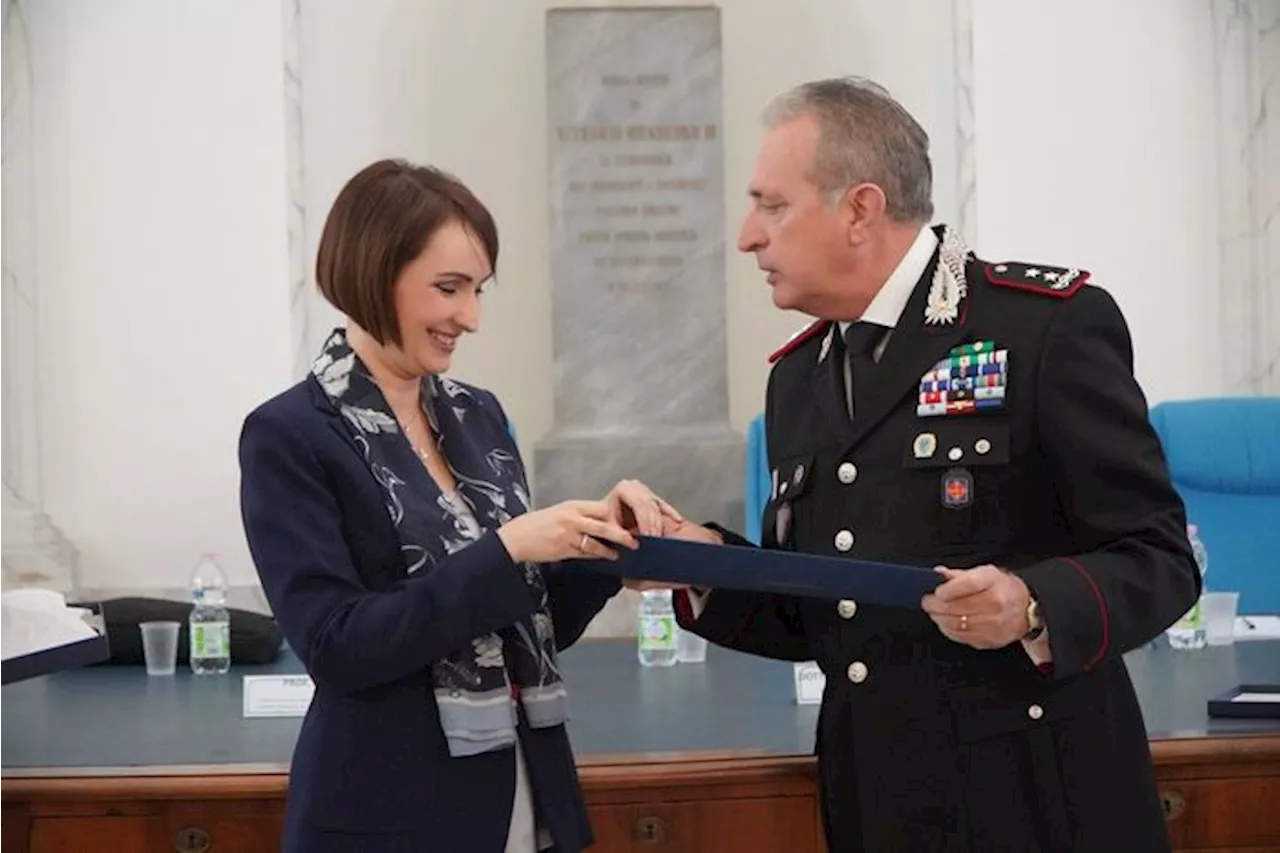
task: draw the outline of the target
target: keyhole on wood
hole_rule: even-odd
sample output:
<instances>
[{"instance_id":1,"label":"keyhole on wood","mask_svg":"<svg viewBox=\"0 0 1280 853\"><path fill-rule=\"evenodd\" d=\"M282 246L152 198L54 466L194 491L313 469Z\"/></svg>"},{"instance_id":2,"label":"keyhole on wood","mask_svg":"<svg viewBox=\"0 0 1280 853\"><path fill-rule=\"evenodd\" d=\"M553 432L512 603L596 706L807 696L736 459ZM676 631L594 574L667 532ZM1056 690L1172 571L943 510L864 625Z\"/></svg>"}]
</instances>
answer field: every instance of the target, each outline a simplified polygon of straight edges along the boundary
<instances>
[{"instance_id":1,"label":"keyhole on wood","mask_svg":"<svg viewBox=\"0 0 1280 853\"><path fill-rule=\"evenodd\" d=\"M173 838L173 846L176 853L206 853L212 848L212 841L210 835L202 829L194 827L187 827L176 832Z\"/></svg>"},{"instance_id":2,"label":"keyhole on wood","mask_svg":"<svg viewBox=\"0 0 1280 853\"><path fill-rule=\"evenodd\" d=\"M634 840L640 843L657 845L667 843L667 833L665 824L660 818L652 817L647 817L637 820L634 829Z\"/></svg>"},{"instance_id":3,"label":"keyhole on wood","mask_svg":"<svg viewBox=\"0 0 1280 853\"><path fill-rule=\"evenodd\" d=\"M1184 798L1176 792L1161 792L1160 797L1165 819L1168 821L1176 819L1184 812L1186 804Z\"/></svg>"}]
</instances>

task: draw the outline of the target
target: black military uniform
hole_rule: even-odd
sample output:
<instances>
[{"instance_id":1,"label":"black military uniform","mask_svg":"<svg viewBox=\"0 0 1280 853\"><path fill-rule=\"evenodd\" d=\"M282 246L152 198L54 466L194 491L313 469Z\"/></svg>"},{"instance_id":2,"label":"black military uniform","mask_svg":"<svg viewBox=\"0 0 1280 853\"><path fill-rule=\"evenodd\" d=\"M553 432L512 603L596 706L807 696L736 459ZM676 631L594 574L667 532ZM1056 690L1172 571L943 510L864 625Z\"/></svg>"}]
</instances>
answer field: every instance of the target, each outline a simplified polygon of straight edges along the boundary
<instances>
[{"instance_id":1,"label":"black military uniform","mask_svg":"<svg viewBox=\"0 0 1280 853\"><path fill-rule=\"evenodd\" d=\"M1128 329L1114 301L1081 270L977 260L952 233L937 229L940 242L877 362L854 372L854 416L846 410L843 343L837 324L816 323L781 351L767 383L766 430L773 493L763 516L764 547L926 566L965 568L989 562L1018 573L1030 589L1047 625L1053 664L1037 667L1021 644L984 652L945 638L923 611L721 590L711 592L696 620L686 598L676 598L680 624L725 647L783 660L817 660L827 678L817 736L824 819L831 853L913 851L1163 851L1169 849L1140 709L1120 655L1154 638L1194 603L1201 583L1185 534L1185 517L1134 376ZM749 544L723 529L732 544Z\"/></svg>"}]
</instances>

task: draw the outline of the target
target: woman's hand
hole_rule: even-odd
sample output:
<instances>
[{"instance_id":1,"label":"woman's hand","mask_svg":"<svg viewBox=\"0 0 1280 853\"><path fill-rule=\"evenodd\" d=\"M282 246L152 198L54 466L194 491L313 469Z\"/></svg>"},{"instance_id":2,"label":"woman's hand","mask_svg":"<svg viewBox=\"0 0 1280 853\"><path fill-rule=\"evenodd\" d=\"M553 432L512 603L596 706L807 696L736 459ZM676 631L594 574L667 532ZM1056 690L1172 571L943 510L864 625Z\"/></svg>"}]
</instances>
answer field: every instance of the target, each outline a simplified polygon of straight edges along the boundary
<instances>
[{"instance_id":1,"label":"woman's hand","mask_svg":"<svg viewBox=\"0 0 1280 853\"><path fill-rule=\"evenodd\" d=\"M564 501L547 508L518 516L500 527L496 532L514 562L532 562L539 563L578 558L617 559L616 551L596 540L601 539L629 549L636 549L639 543L632 534L615 522L611 505L606 501Z\"/></svg>"},{"instance_id":2,"label":"woman's hand","mask_svg":"<svg viewBox=\"0 0 1280 853\"><path fill-rule=\"evenodd\" d=\"M684 519L676 509L660 498L639 480L621 480L603 499L609 506L613 522L633 533L655 537L662 536L666 525L682 523Z\"/></svg>"}]
</instances>

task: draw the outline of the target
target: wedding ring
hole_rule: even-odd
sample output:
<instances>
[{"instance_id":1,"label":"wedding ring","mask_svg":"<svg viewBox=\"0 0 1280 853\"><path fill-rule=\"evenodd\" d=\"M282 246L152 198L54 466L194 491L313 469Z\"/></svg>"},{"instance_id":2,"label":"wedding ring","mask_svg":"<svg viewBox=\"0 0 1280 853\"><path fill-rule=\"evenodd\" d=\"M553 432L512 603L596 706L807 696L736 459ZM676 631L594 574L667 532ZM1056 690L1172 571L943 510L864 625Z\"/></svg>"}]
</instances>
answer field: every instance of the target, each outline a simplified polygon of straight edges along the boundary
<instances>
[{"instance_id":1,"label":"wedding ring","mask_svg":"<svg viewBox=\"0 0 1280 853\"><path fill-rule=\"evenodd\" d=\"M577 549L585 553L586 549L587 543L589 537L587 533L584 532L580 543Z\"/></svg>"},{"instance_id":2,"label":"wedding ring","mask_svg":"<svg viewBox=\"0 0 1280 853\"><path fill-rule=\"evenodd\" d=\"M968 627L968 619L967 615L960 615L959 631L967 631Z\"/></svg>"}]
</instances>

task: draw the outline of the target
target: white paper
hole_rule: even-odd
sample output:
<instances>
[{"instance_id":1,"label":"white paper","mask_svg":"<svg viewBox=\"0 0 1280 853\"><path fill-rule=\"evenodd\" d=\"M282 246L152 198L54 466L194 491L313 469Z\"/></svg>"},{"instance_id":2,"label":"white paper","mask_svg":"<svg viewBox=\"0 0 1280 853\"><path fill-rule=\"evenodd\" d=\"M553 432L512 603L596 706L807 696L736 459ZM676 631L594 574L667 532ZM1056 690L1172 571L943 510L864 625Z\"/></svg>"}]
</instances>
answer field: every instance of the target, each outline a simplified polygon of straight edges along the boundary
<instances>
[{"instance_id":1,"label":"white paper","mask_svg":"<svg viewBox=\"0 0 1280 853\"><path fill-rule=\"evenodd\" d=\"M816 704L820 703L825 685L825 676L816 663L812 662L794 663L795 692L797 705Z\"/></svg>"},{"instance_id":2,"label":"white paper","mask_svg":"<svg viewBox=\"0 0 1280 853\"><path fill-rule=\"evenodd\" d=\"M87 608L67 608L64 596L56 591L41 589L20 589L6 592L0 598L0 654L6 660L94 638L100 635L84 619L92 613Z\"/></svg>"},{"instance_id":3,"label":"white paper","mask_svg":"<svg viewBox=\"0 0 1280 853\"><path fill-rule=\"evenodd\" d=\"M1231 702L1280 703L1280 693L1242 693L1232 698Z\"/></svg>"},{"instance_id":4,"label":"white paper","mask_svg":"<svg viewBox=\"0 0 1280 853\"><path fill-rule=\"evenodd\" d=\"M266 717L299 717L304 716L310 704L314 691L314 683L308 675L265 675L243 676L243 716L247 718Z\"/></svg>"},{"instance_id":5,"label":"white paper","mask_svg":"<svg viewBox=\"0 0 1280 853\"><path fill-rule=\"evenodd\" d=\"M1280 639L1280 616L1274 615L1248 615L1246 616L1237 616L1235 623L1234 634L1236 640L1259 640Z\"/></svg>"}]
</instances>

